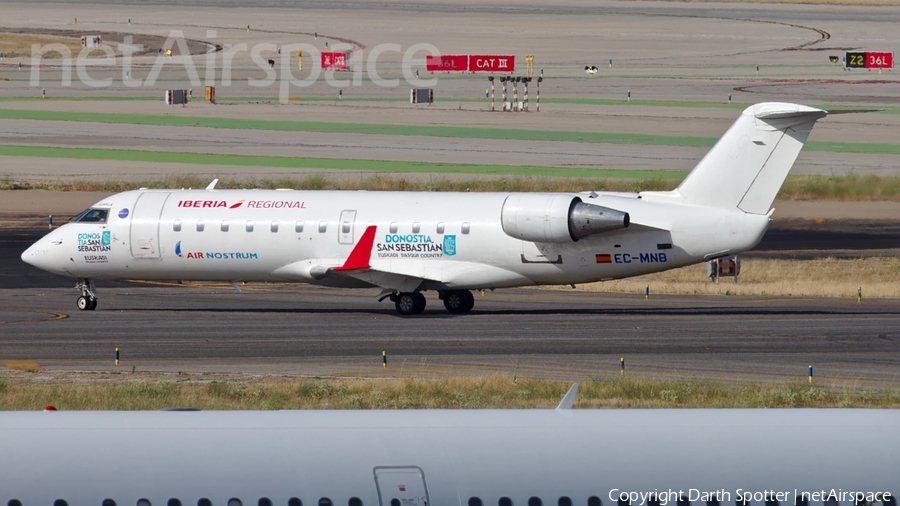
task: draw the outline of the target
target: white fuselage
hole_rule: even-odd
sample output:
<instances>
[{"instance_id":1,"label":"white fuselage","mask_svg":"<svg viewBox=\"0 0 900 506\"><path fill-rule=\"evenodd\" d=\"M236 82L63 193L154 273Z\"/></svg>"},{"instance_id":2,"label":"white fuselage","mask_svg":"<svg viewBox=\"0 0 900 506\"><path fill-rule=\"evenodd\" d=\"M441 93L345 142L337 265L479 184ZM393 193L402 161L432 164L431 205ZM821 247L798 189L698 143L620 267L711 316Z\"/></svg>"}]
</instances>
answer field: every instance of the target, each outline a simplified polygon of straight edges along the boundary
<instances>
[{"instance_id":1,"label":"white fuselage","mask_svg":"<svg viewBox=\"0 0 900 506\"><path fill-rule=\"evenodd\" d=\"M867 494L865 505L885 500L884 506L897 505L883 494L900 492L900 410L813 409L713 410L499 410L208 412L10 412L0 413L0 446L3 450L3 471L0 475L0 504L49 505L60 499L71 505L100 505L107 498L119 505L197 505L203 497L215 504L286 504L294 497L307 506L476 506L597 505L614 506L623 491L631 496L630 506L648 506L648 495L656 493L661 505L674 504L681 493L694 506L705 506L717 498L722 506L740 505L741 494L749 493L749 506L793 506L798 495L808 494L809 506L854 505L853 492ZM838 494L832 503L822 492Z\"/></svg>"},{"instance_id":2,"label":"white fuselage","mask_svg":"<svg viewBox=\"0 0 900 506\"><path fill-rule=\"evenodd\" d=\"M229 190L221 191L193 190L158 191L144 190L115 194L92 207L110 210L107 223L69 223L50 233L23 255L24 259L54 273L92 279L212 280L231 281L298 281L344 286L373 286L377 284L344 276L314 276L315 268L341 265L368 226L378 227L370 259L372 268L422 280L414 289L478 289L543 284L567 284L621 278L692 264L710 258L754 247L767 228L768 216L726 210L657 202L630 196L574 194L585 202L629 213L632 224L627 228L600 233L576 241L536 242L510 237L501 226L501 211L509 193L450 193Z\"/></svg>"}]
</instances>

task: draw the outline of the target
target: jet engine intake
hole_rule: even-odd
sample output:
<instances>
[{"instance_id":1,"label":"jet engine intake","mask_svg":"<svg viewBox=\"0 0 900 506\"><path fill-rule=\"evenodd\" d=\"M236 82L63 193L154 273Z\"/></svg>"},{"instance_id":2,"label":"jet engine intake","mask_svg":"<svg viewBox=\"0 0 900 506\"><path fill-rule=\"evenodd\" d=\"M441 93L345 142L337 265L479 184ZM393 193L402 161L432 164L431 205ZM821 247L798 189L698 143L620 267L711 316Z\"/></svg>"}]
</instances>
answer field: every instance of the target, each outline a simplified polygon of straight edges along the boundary
<instances>
[{"instance_id":1,"label":"jet engine intake","mask_svg":"<svg viewBox=\"0 0 900 506\"><path fill-rule=\"evenodd\" d=\"M501 222L503 231L510 236L524 241L554 243L574 242L591 235L629 227L630 219L628 213L592 204L585 203L578 197L562 194L545 194L523 193L508 196L503 205L501 213Z\"/></svg>"}]
</instances>

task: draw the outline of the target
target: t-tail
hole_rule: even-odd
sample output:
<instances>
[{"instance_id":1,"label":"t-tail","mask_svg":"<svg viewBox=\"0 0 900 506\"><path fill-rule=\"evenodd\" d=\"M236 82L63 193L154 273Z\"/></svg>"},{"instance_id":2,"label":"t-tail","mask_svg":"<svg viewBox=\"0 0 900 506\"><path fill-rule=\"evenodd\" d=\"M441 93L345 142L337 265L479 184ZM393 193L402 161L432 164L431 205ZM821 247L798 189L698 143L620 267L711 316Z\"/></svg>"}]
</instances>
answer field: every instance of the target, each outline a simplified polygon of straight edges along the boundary
<instances>
[{"instance_id":1,"label":"t-tail","mask_svg":"<svg viewBox=\"0 0 900 506\"><path fill-rule=\"evenodd\" d=\"M747 213L764 215L768 213L775 198L816 121L827 115L826 111L801 105L786 103L760 103L747 108L729 129L675 190L668 192L645 192L641 194L650 199L731 210L739 210Z\"/></svg>"}]
</instances>

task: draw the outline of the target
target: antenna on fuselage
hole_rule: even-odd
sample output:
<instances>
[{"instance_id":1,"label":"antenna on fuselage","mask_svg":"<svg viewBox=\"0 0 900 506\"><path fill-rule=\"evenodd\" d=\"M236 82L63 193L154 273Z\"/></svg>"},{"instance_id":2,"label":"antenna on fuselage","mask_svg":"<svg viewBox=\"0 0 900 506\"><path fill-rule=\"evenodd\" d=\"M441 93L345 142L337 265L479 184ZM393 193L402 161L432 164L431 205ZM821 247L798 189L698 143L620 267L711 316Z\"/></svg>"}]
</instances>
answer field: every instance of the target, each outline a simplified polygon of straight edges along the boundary
<instances>
[{"instance_id":1,"label":"antenna on fuselage","mask_svg":"<svg viewBox=\"0 0 900 506\"><path fill-rule=\"evenodd\" d=\"M217 184L219 180L217 177L216 179L212 180L212 181L206 188L206 190L213 190Z\"/></svg>"}]
</instances>

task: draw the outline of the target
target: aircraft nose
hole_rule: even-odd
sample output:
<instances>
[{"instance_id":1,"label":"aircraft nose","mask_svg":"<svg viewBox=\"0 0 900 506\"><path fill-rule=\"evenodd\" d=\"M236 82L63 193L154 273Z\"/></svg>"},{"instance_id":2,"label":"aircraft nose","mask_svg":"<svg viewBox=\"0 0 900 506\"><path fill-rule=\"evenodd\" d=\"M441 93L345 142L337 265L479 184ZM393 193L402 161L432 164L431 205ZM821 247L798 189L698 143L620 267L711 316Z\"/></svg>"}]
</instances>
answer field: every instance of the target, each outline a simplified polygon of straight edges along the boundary
<instances>
[{"instance_id":1,"label":"aircraft nose","mask_svg":"<svg viewBox=\"0 0 900 506\"><path fill-rule=\"evenodd\" d=\"M26 249L21 255L22 261L38 268L45 270L51 270L51 264L49 252L50 240L46 237L44 237Z\"/></svg>"}]
</instances>

